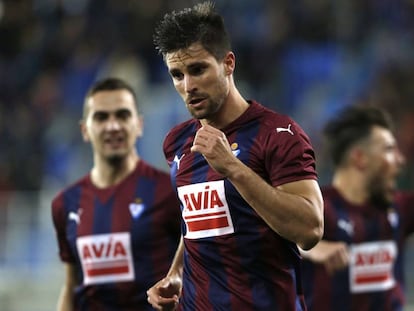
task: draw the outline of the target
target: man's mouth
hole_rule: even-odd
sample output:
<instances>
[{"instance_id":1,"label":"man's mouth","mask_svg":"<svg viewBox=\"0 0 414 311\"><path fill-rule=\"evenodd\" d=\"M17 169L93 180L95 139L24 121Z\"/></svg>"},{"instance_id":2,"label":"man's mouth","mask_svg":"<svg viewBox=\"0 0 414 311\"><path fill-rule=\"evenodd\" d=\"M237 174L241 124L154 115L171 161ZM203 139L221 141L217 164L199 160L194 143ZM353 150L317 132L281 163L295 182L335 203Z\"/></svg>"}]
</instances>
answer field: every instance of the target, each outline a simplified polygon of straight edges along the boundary
<instances>
[{"instance_id":1,"label":"man's mouth","mask_svg":"<svg viewBox=\"0 0 414 311\"><path fill-rule=\"evenodd\" d=\"M201 97L199 98L194 98L189 100L188 103L189 105L194 106L200 103L204 100L205 100L205 98L201 98Z\"/></svg>"},{"instance_id":2,"label":"man's mouth","mask_svg":"<svg viewBox=\"0 0 414 311\"><path fill-rule=\"evenodd\" d=\"M122 137L108 137L104 139L104 143L113 147L117 147L122 144L123 144L124 140Z\"/></svg>"}]
</instances>

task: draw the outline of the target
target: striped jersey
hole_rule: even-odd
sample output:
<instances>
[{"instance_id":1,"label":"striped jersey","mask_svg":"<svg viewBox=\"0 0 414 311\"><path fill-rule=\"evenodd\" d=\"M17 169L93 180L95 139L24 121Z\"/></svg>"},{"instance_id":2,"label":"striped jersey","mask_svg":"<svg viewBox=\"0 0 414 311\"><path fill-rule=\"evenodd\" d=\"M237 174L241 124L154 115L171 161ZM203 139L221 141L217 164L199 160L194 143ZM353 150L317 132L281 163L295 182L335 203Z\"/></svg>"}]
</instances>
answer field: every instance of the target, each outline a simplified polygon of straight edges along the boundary
<instances>
[{"instance_id":1,"label":"striped jersey","mask_svg":"<svg viewBox=\"0 0 414 311\"><path fill-rule=\"evenodd\" d=\"M184 255L183 288L180 304L181 310L244 310L306 310L302 293L300 274L300 259L296 245L275 233L245 201L230 182L211 168L201 154L190 151L196 132L201 126L198 120L192 119L177 126L168 133L164 142L164 152L171 169L171 178L180 200L182 213L182 229L185 246ZM223 129L235 156L254 171L269 184L275 187L279 185L304 179L316 179L314 153L308 138L300 127L290 118L272 111L252 100L247 110L237 119Z\"/></svg>"},{"instance_id":2,"label":"striped jersey","mask_svg":"<svg viewBox=\"0 0 414 311\"><path fill-rule=\"evenodd\" d=\"M332 275L328 274L323 265L313 263L308 260L303 260L304 291L309 311L328 311L332 310L341 311L398 311L403 310L404 300L404 278L403 273L404 243L409 234L414 231L414 194L398 192L395 196L394 204L388 208L380 208L369 204L357 206L345 201L338 191L331 186L323 187L325 225L324 240L345 242L349 247L350 261L349 268L339 271Z\"/></svg>"},{"instance_id":3,"label":"striped jersey","mask_svg":"<svg viewBox=\"0 0 414 311\"><path fill-rule=\"evenodd\" d=\"M140 159L134 171L119 184L103 189L99 189L93 185L89 174L58 194L52 201L52 215L57 237L61 260L75 265L79 282L74 294L75 310L102 311L153 310L146 299L146 291L167 273L180 237L180 210L176 195L172 188L168 174L152 167Z\"/></svg>"}]
</instances>

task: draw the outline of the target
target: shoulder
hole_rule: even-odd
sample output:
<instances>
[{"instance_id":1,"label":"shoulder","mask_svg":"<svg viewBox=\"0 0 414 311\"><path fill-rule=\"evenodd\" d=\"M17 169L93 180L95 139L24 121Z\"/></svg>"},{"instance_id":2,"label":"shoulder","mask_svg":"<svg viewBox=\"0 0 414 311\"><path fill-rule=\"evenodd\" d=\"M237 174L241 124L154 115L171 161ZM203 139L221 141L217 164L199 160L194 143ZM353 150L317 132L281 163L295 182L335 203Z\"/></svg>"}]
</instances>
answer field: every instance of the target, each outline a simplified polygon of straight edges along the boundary
<instances>
[{"instance_id":1,"label":"shoulder","mask_svg":"<svg viewBox=\"0 0 414 311\"><path fill-rule=\"evenodd\" d=\"M87 175L58 192L52 200L51 205L52 218L54 223L56 227L64 227L64 221L71 210L72 210L78 206L80 194L83 188L90 184L89 175Z\"/></svg>"},{"instance_id":2,"label":"shoulder","mask_svg":"<svg viewBox=\"0 0 414 311\"><path fill-rule=\"evenodd\" d=\"M195 119L190 119L174 127L167 133L163 143L163 147L164 153L167 159L168 159L171 154L174 154L177 149L185 145L186 142L193 139L196 132L200 125L199 121Z\"/></svg>"},{"instance_id":3,"label":"shoulder","mask_svg":"<svg viewBox=\"0 0 414 311\"><path fill-rule=\"evenodd\" d=\"M304 141L308 142L309 138L300 125L290 116L286 114L280 113L276 111L266 107L255 101L251 101L250 118L257 120L260 124L262 134L266 134L275 137L279 143L288 142L300 141Z\"/></svg>"},{"instance_id":4,"label":"shoulder","mask_svg":"<svg viewBox=\"0 0 414 311\"><path fill-rule=\"evenodd\" d=\"M199 126L199 121L195 119L190 119L186 121L179 124L175 126L166 134L165 141L164 143L169 142L169 140L179 138L183 136L185 136L192 132L196 130L197 126Z\"/></svg>"},{"instance_id":5,"label":"shoulder","mask_svg":"<svg viewBox=\"0 0 414 311\"><path fill-rule=\"evenodd\" d=\"M281 125L279 126L287 125L290 123L294 123L296 126L296 122L289 116L285 114L276 111L261 104L256 101L252 100L250 103L250 107L248 112L251 117L256 118L260 118L263 123L264 121L266 125L270 126Z\"/></svg>"},{"instance_id":6,"label":"shoulder","mask_svg":"<svg viewBox=\"0 0 414 311\"><path fill-rule=\"evenodd\" d=\"M53 199L52 200L52 207L53 209L60 208L64 203L66 201L73 197L78 193L82 190L81 189L90 184L89 174L85 175L85 176L74 182L57 193Z\"/></svg>"}]
</instances>

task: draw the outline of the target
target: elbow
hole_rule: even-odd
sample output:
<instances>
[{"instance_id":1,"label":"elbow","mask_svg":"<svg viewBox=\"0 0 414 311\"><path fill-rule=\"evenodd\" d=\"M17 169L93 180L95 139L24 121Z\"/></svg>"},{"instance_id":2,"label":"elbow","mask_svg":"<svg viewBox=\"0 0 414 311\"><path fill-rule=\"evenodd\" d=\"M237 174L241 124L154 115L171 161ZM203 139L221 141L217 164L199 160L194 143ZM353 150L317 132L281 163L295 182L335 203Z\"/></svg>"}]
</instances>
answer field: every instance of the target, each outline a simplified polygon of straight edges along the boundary
<instances>
[{"instance_id":1,"label":"elbow","mask_svg":"<svg viewBox=\"0 0 414 311\"><path fill-rule=\"evenodd\" d=\"M322 239L324 231L324 223L322 218L317 224L313 226L303 235L303 239L297 243L300 248L304 250L309 250L312 248Z\"/></svg>"}]
</instances>

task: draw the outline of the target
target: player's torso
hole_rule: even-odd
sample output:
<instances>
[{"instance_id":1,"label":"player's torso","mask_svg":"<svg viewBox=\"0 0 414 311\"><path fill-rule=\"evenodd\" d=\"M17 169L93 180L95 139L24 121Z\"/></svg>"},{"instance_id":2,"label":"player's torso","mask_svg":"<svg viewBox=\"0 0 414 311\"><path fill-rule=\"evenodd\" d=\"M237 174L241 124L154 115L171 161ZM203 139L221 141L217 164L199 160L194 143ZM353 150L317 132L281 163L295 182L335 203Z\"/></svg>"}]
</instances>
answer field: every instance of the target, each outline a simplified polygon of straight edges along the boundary
<instances>
[{"instance_id":1,"label":"player's torso","mask_svg":"<svg viewBox=\"0 0 414 311\"><path fill-rule=\"evenodd\" d=\"M167 206L161 207L159 200L160 194L157 193L157 180L132 176L121 185L108 189L100 190L87 183L83 186L73 190L65 196L64 208L67 215L66 230L66 237L74 256L77 260L82 269L84 285L132 281L139 275L143 277L152 276L161 269L164 269L173 251L172 241L175 237L169 237L167 233L166 224L174 222L168 219ZM158 263L164 267L153 267L153 262ZM164 190L170 191L170 188Z\"/></svg>"},{"instance_id":2,"label":"player's torso","mask_svg":"<svg viewBox=\"0 0 414 311\"><path fill-rule=\"evenodd\" d=\"M261 306L263 310L272 310L277 302L283 299L288 304L295 304L295 291L293 287L295 275L293 264L297 258L293 255L294 251L287 242L270 229L251 207L245 201L230 182L212 169L202 155L190 151L198 125L193 123L188 126L179 135L167 138L174 142L172 149L165 152L171 155L171 176L181 202L184 240L186 245L185 273L189 273L190 277L184 280L185 297L183 302L192 305L196 296L205 306L219 302L218 306L226 305L232 311L230 300L241 308L247 310L253 306ZM251 120L240 127L235 127L225 133L234 155L270 184L266 166L266 130L260 120ZM205 278L209 288L199 287L199 283L194 280L198 278ZM285 281L277 285L276 274ZM261 288L257 293L251 293L252 287ZM284 293L285 297L277 297L277 293ZM223 304L228 298L229 304ZM208 306L202 310L209 310Z\"/></svg>"},{"instance_id":3,"label":"player's torso","mask_svg":"<svg viewBox=\"0 0 414 311\"><path fill-rule=\"evenodd\" d=\"M347 310L376 310L380 308L387 310L400 310L391 306L401 306L402 301L401 284L402 271L398 267L402 266L401 257L402 234L400 224L401 216L396 205L387 209L379 209L372 206L354 206L345 201L330 187L328 191L324 190L324 197L327 216L325 226L326 230L324 239L335 241L343 241L348 244L349 254L349 267L333 276L330 282L332 291L341 299L349 297L343 307Z\"/></svg>"}]
</instances>

